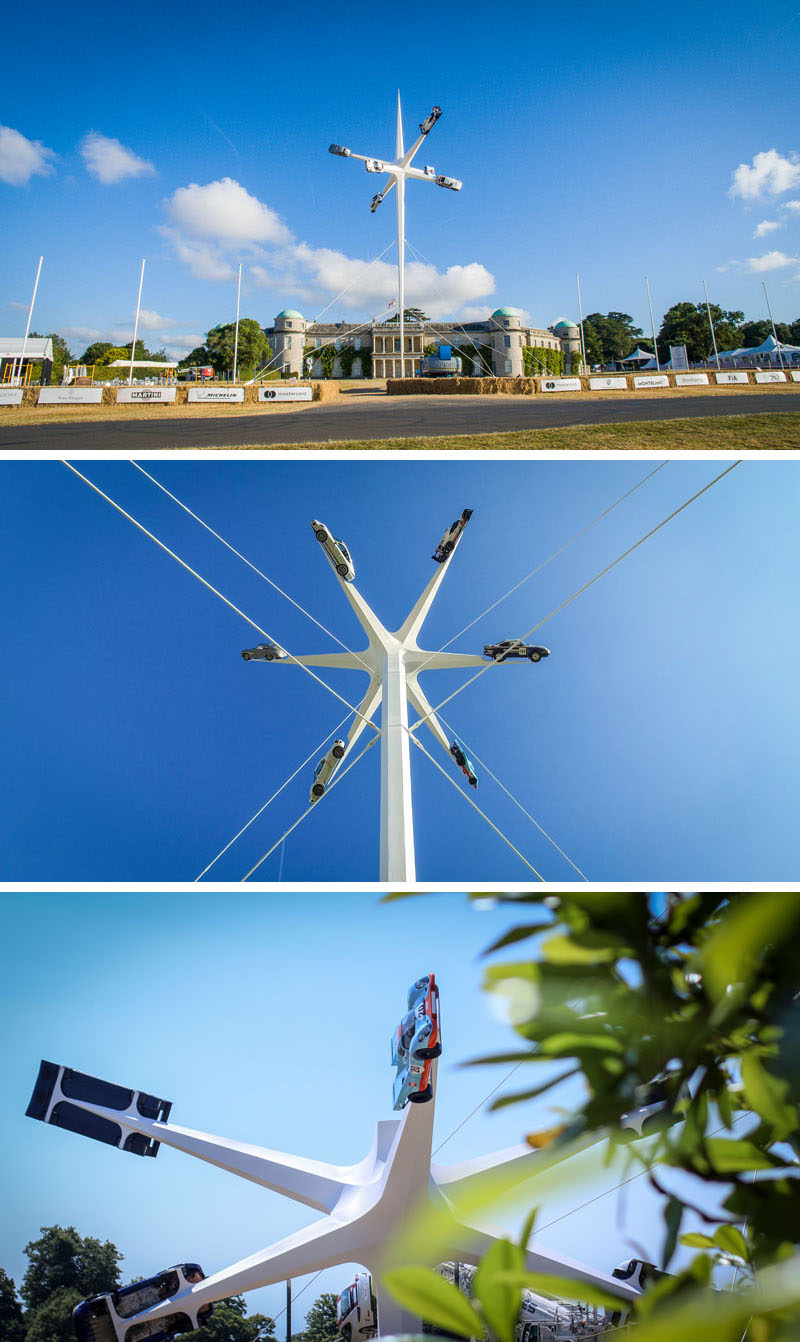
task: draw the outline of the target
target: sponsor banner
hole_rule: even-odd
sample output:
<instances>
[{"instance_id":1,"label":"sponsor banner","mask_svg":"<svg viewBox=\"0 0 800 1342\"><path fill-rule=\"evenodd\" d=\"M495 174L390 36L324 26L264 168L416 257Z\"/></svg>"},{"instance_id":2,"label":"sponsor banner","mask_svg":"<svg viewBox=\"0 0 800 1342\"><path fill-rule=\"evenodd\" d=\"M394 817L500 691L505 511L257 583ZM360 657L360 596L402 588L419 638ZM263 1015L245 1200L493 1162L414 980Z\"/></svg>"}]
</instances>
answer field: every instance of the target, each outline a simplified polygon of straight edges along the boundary
<instances>
[{"instance_id":1,"label":"sponsor banner","mask_svg":"<svg viewBox=\"0 0 800 1342\"><path fill-rule=\"evenodd\" d=\"M572 378L568 377L561 377L557 378L542 379L541 384L541 390L545 392L574 391L579 391L582 389L580 379L576 377Z\"/></svg>"},{"instance_id":2,"label":"sponsor banner","mask_svg":"<svg viewBox=\"0 0 800 1342\"><path fill-rule=\"evenodd\" d=\"M23 388L0 387L0 405L22 404L23 396Z\"/></svg>"},{"instance_id":3,"label":"sponsor banner","mask_svg":"<svg viewBox=\"0 0 800 1342\"><path fill-rule=\"evenodd\" d=\"M714 374L717 384L749 384L749 377L747 371L727 371L725 372L719 371Z\"/></svg>"},{"instance_id":4,"label":"sponsor banner","mask_svg":"<svg viewBox=\"0 0 800 1342\"><path fill-rule=\"evenodd\" d=\"M670 355L673 371L682 370L688 370L689 365L687 352L685 344L678 346L670 346Z\"/></svg>"},{"instance_id":5,"label":"sponsor banner","mask_svg":"<svg viewBox=\"0 0 800 1342\"><path fill-rule=\"evenodd\" d=\"M800 382L800 371L796 370L792 370L790 375L792 380L796 382Z\"/></svg>"},{"instance_id":6,"label":"sponsor banner","mask_svg":"<svg viewBox=\"0 0 800 1342\"><path fill-rule=\"evenodd\" d=\"M140 387L133 386L122 388L118 388L116 397L117 403L174 403L176 399L176 387L168 387L146 386Z\"/></svg>"},{"instance_id":7,"label":"sponsor banner","mask_svg":"<svg viewBox=\"0 0 800 1342\"><path fill-rule=\"evenodd\" d=\"M221 388L211 387L189 387L188 398L189 403L204 402L244 403L244 387Z\"/></svg>"},{"instance_id":8,"label":"sponsor banner","mask_svg":"<svg viewBox=\"0 0 800 1342\"><path fill-rule=\"evenodd\" d=\"M627 390L627 381L625 376L603 376L601 377L590 377L589 382L590 390Z\"/></svg>"},{"instance_id":9,"label":"sponsor banner","mask_svg":"<svg viewBox=\"0 0 800 1342\"><path fill-rule=\"evenodd\" d=\"M775 369L773 370L756 370L755 375L755 379L756 383L769 383L786 382L786 371Z\"/></svg>"},{"instance_id":10,"label":"sponsor banner","mask_svg":"<svg viewBox=\"0 0 800 1342\"><path fill-rule=\"evenodd\" d=\"M313 391L312 387L283 385L263 386L258 389L258 402L310 402L313 398Z\"/></svg>"},{"instance_id":11,"label":"sponsor banner","mask_svg":"<svg viewBox=\"0 0 800 1342\"><path fill-rule=\"evenodd\" d=\"M667 375L634 375L634 385L636 389L645 388L658 388L669 387L669 380Z\"/></svg>"},{"instance_id":12,"label":"sponsor banner","mask_svg":"<svg viewBox=\"0 0 800 1342\"><path fill-rule=\"evenodd\" d=\"M709 378L707 373L678 373L675 378L676 386L684 386L709 385Z\"/></svg>"},{"instance_id":13,"label":"sponsor banner","mask_svg":"<svg viewBox=\"0 0 800 1342\"><path fill-rule=\"evenodd\" d=\"M102 387L75 387L65 386L54 388L42 388L39 393L37 404L58 404L83 403L98 404L102 402Z\"/></svg>"}]
</instances>

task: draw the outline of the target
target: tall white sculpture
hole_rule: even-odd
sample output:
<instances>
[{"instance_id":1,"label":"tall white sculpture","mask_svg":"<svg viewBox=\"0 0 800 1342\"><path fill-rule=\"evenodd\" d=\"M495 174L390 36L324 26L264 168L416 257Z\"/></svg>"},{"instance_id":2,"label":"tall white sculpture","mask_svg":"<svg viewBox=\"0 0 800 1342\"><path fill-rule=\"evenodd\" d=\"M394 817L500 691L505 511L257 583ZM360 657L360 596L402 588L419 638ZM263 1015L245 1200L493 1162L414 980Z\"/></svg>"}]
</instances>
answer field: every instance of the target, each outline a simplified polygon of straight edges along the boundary
<instances>
[{"instance_id":1,"label":"tall white sculpture","mask_svg":"<svg viewBox=\"0 0 800 1342\"><path fill-rule=\"evenodd\" d=\"M151 1096L104 1083L44 1062L27 1114L146 1155L156 1155L160 1144L168 1145L321 1212L323 1216L305 1228L210 1276L135 1316L137 1324L185 1311L193 1318L204 1304L346 1263L359 1263L371 1272L376 1288L380 1334L418 1331L421 1321L400 1307L383 1288L380 1275L391 1266L391 1246L398 1235L428 1203L451 1206L491 1169L523 1180L534 1174L543 1154L523 1145L453 1166L436 1165L431 1158L438 1063L432 1063L433 1098L425 1104L409 1104L398 1117L378 1122L371 1151L356 1165L340 1166L295 1156L181 1127L147 1114L169 1114L170 1105ZM527 1270L558 1275L604 1288L624 1300L635 1299L639 1291L620 1280L531 1242L526 1257ZM501 1235L456 1220L453 1238L443 1255L457 1261L475 1263Z\"/></svg>"},{"instance_id":2,"label":"tall white sculpture","mask_svg":"<svg viewBox=\"0 0 800 1342\"><path fill-rule=\"evenodd\" d=\"M368 639L368 646L358 653L340 652L320 654L292 655L292 659L271 661L270 666L301 665L361 671L369 674L369 685L348 733L346 759L378 706L381 702L381 780L380 881L394 883L412 883L416 880L407 706L410 702L453 764L449 740L418 682L418 672L487 666L486 659L478 655L426 651L416 642L461 538L459 533L447 558L440 565L402 625L394 633L387 630L355 586L333 570Z\"/></svg>"},{"instance_id":3,"label":"tall white sculpture","mask_svg":"<svg viewBox=\"0 0 800 1342\"><path fill-rule=\"evenodd\" d=\"M441 113L441 108L435 106L420 125L420 135L408 151L404 151L401 102L398 90L396 132L396 159L391 161L360 155L341 145L331 144L328 152L363 162L369 173L388 173L388 179L382 190L373 196L370 207L372 213L395 186L397 192L398 297L401 377L405 375L404 305L405 301L404 275L405 267L405 184L407 178L433 182L441 187L457 191L463 186L460 180L436 173L432 165L427 165L422 169L412 167L413 159Z\"/></svg>"}]
</instances>

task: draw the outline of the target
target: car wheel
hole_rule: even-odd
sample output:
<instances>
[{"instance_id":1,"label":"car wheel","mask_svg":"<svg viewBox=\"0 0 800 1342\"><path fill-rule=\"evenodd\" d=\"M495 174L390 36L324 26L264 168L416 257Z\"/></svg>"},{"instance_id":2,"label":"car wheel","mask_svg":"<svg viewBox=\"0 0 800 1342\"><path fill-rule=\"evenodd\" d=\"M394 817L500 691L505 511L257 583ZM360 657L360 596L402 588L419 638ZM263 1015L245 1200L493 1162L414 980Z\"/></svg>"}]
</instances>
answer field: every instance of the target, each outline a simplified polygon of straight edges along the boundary
<instances>
[{"instance_id":1,"label":"car wheel","mask_svg":"<svg viewBox=\"0 0 800 1342\"><path fill-rule=\"evenodd\" d=\"M539 662L541 659L541 655L538 651L530 652L530 660L533 662Z\"/></svg>"},{"instance_id":2,"label":"car wheel","mask_svg":"<svg viewBox=\"0 0 800 1342\"><path fill-rule=\"evenodd\" d=\"M328 540L328 535L326 531L321 529L315 532L315 537L319 542L324 544Z\"/></svg>"},{"instance_id":3,"label":"car wheel","mask_svg":"<svg viewBox=\"0 0 800 1342\"><path fill-rule=\"evenodd\" d=\"M433 1089L430 1083L426 1088L417 1092L413 1092L409 1094L409 1102L414 1103L423 1103L429 1101L433 1095Z\"/></svg>"},{"instance_id":4,"label":"car wheel","mask_svg":"<svg viewBox=\"0 0 800 1342\"><path fill-rule=\"evenodd\" d=\"M336 564L336 569L337 573L344 578L346 578L348 574L349 570L347 565L343 563Z\"/></svg>"},{"instance_id":5,"label":"car wheel","mask_svg":"<svg viewBox=\"0 0 800 1342\"><path fill-rule=\"evenodd\" d=\"M421 1060L429 1060L434 1059L440 1056L442 1052L442 1047L440 1042L434 1046L427 1048L420 1049L415 1051L414 1057Z\"/></svg>"},{"instance_id":6,"label":"car wheel","mask_svg":"<svg viewBox=\"0 0 800 1342\"><path fill-rule=\"evenodd\" d=\"M339 745L335 745L332 749L332 753L336 759L342 759L345 753L345 747Z\"/></svg>"},{"instance_id":7,"label":"car wheel","mask_svg":"<svg viewBox=\"0 0 800 1342\"><path fill-rule=\"evenodd\" d=\"M315 783L312 787L311 791L314 797L319 798L324 794L325 788L321 783Z\"/></svg>"},{"instance_id":8,"label":"car wheel","mask_svg":"<svg viewBox=\"0 0 800 1342\"><path fill-rule=\"evenodd\" d=\"M265 660L270 661L274 660L275 655L272 651L267 651L264 655Z\"/></svg>"},{"instance_id":9,"label":"car wheel","mask_svg":"<svg viewBox=\"0 0 800 1342\"><path fill-rule=\"evenodd\" d=\"M242 655L243 659L247 661L251 660L250 654L243 651Z\"/></svg>"}]
</instances>

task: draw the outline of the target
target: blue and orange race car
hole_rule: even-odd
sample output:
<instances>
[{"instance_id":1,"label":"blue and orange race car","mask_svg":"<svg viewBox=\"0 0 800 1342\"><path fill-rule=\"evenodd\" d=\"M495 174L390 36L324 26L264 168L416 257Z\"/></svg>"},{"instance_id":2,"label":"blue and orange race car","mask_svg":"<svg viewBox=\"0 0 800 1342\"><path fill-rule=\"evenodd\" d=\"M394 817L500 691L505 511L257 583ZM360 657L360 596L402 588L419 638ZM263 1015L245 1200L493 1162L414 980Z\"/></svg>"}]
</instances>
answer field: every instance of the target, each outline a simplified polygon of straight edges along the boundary
<instances>
[{"instance_id":1,"label":"blue and orange race car","mask_svg":"<svg viewBox=\"0 0 800 1342\"><path fill-rule=\"evenodd\" d=\"M393 1108L401 1111L408 1102L421 1103L431 1100L433 1093L431 1071L432 1061L442 1053L439 1008L439 994L433 973L416 980L409 990L407 999L408 1009L394 1033L391 1043L391 1061L397 1068L393 1089Z\"/></svg>"}]
</instances>

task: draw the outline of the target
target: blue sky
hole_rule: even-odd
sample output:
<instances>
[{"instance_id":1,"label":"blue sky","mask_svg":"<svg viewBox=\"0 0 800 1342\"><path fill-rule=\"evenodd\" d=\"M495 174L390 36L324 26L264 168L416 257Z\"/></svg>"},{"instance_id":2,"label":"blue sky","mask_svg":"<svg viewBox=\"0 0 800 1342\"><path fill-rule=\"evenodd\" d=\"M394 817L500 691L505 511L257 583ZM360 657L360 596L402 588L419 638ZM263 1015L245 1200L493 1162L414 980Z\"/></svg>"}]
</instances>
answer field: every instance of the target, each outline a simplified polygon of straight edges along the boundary
<instances>
[{"instance_id":1,"label":"blue sky","mask_svg":"<svg viewBox=\"0 0 800 1342\"><path fill-rule=\"evenodd\" d=\"M747 460L532 637L553 650L547 661L496 665L443 709L445 720L593 881L791 881L797 875L796 676L800 645L796 613L800 468L795 462ZM239 651L259 641L254 631L59 462L3 463L0 526L5 537L2 729L11 787L0 821L3 881L190 882L348 712L297 667L242 662ZM356 651L364 638L307 523L316 516L347 541L355 559L357 584L388 627L397 627L434 571L430 555L445 526L468 505L476 510L425 627L421 644L435 650L653 469L646 461L170 461L148 462L153 474ZM485 642L522 635L723 468L719 460L670 463L452 647L479 652ZM323 651L336 645L203 530L129 463L91 459L81 469L293 653ZM374 881L378 872L378 747L361 760L258 872L266 882ZM533 875L419 752L412 752L418 880L445 883L530 881ZM222 882L238 882L306 808L312 765L308 765L210 873ZM478 804L533 865L553 883L575 878L572 871L479 765ZM436 672L422 682L434 705L464 682L463 673ZM360 673L326 672L332 686L356 704L366 683ZM456 782L463 778L442 752L441 761Z\"/></svg>"},{"instance_id":2,"label":"blue sky","mask_svg":"<svg viewBox=\"0 0 800 1342\"><path fill-rule=\"evenodd\" d=\"M534 1103L487 1114L484 1102L495 1085L510 1091L533 1083L523 1070L510 1078L506 1066L464 1068L466 1059L513 1046L517 1038L480 987L484 963L479 954L502 932L526 918L516 910L471 907L464 895L437 895L382 906L373 895L319 894L290 897L197 894L0 895L5 935L0 950L0 1001L16 1028L4 1032L0 1133L5 1159L5 1214L0 1225L0 1262L19 1284L26 1264L23 1248L47 1224L75 1225L81 1234L109 1238L125 1253L124 1278L150 1274L175 1261L199 1260L210 1273L313 1222L314 1212L163 1146L156 1160L143 1160L24 1117L41 1057L172 1100L175 1124L337 1163L354 1163L368 1151L377 1119L392 1117L389 1042L412 979L433 969L440 984L444 1051L440 1065L434 1137L440 1163L455 1163L515 1144L577 1102L579 1091L566 1087ZM636 1253L657 1259L663 1234L657 1203L640 1178L541 1232L544 1245L607 1270ZM539 1225L571 1212L597 1193L613 1190L623 1176L618 1165L591 1178L584 1164L579 1182L542 1205ZM296 1302L299 1316L322 1289L339 1291L352 1279L346 1267L327 1272ZM275 1314L284 1304L283 1286L252 1293L249 1307ZM515 947L502 958L519 958Z\"/></svg>"},{"instance_id":3,"label":"blue sky","mask_svg":"<svg viewBox=\"0 0 800 1342\"><path fill-rule=\"evenodd\" d=\"M212 325L235 316L235 266L245 263L242 313L267 323L287 304L313 317L352 284L327 316L360 321L379 314L396 290L391 270L359 272L394 239L392 199L372 217L367 206L376 182L357 165L327 154L331 140L377 156L393 151L396 89L404 96L407 141L434 102L445 109L420 159L464 180L460 195L410 184L407 236L433 269L409 269L407 299L436 315L479 315L503 304L517 305L539 326L576 313L575 274L581 272L585 311L621 309L648 326L644 274L649 275L657 319L674 301L701 299L704 277L715 303L765 317L761 282L766 279L776 320L794 320L800 310L800 180L797 67L800 21L796 0L780 0L764 12L734 0L693 8L690 23L668 13L631 16L580 3L570 8L568 23L510 11L501 23L481 12L399 26L387 13L356 24L328 6L312 5L303 16L244 5L221 39L216 8L203 4L177 5L160 24L47 24L35 36L35 58L9 62L0 116L0 205L4 242L0 264L0 325L9 334L21 334L39 253L45 256L34 327L65 333L78 353L91 338L130 339L140 262L146 256L142 335L182 354ZM6 49L30 53L32 34L18 6L3 31Z\"/></svg>"}]
</instances>

